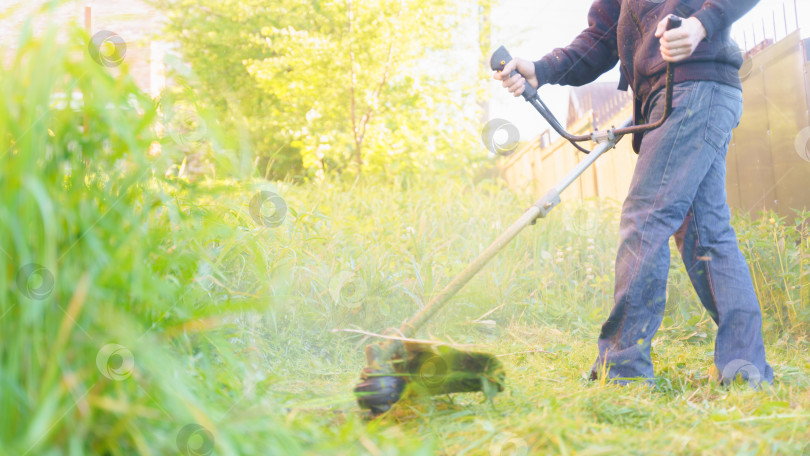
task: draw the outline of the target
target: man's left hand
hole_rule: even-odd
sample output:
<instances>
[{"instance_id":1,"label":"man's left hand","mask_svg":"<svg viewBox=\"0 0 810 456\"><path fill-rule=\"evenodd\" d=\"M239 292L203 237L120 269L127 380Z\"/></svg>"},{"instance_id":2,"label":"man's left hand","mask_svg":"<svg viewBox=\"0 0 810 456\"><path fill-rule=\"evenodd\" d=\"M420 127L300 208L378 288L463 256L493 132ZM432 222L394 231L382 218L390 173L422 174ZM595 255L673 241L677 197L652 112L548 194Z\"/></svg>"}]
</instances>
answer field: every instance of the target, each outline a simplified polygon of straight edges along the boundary
<instances>
[{"instance_id":1,"label":"man's left hand","mask_svg":"<svg viewBox=\"0 0 810 456\"><path fill-rule=\"evenodd\" d=\"M658 24L655 36L660 38L660 49L663 60L670 62L678 62L690 57L698 45L706 36L706 30L697 18L691 17L683 21L680 27L667 31L666 28L668 18L662 19Z\"/></svg>"}]
</instances>

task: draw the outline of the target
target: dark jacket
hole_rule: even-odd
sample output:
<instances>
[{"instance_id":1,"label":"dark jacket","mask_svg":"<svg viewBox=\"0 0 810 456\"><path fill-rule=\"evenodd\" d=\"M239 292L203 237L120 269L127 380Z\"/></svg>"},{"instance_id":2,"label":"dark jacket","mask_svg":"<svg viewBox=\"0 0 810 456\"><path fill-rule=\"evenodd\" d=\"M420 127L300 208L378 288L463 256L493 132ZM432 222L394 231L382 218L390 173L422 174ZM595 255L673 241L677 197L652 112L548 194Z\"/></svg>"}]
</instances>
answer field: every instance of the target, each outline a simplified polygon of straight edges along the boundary
<instances>
[{"instance_id":1,"label":"dark jacket","mask_svg":"<svg viewBox=\"0 0 810 456\"><path fill-rule=\"evenodd\" d=\"M628 86L633 90L635 102L634 120L636 124L646 123L642 116L648 98L665 84L666 63L660 55L659 39L654 36L658 22L671 13L683 17L696 17L706 29L707 36L698 46L690 57L676 65L674 71L675 83L691 80L711 80L742 88L738 72L743 62L742 52L730 36L730 26L754 6L759 0L595 0L588 14L588 26L568 47L556 49L534 63L540 86L547 83L578 86L591 82L620 62L622 78L619 89L626 90ZM637 152L637 140L633 145Z\"/></svg>"}]
</instances>

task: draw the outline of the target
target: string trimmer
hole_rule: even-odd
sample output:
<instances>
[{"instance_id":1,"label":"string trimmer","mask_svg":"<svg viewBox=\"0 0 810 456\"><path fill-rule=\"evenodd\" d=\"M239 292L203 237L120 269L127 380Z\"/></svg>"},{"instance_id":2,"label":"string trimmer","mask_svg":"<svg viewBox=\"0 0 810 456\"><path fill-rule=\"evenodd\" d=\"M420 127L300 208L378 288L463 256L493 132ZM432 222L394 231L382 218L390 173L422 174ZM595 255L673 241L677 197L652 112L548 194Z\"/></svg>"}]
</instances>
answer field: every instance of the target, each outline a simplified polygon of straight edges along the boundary
<instances>
[{"instance_id":1,"label":"string trimmer","mask_svg":"<svg viewBox=\"0 0 810 456\"><path fill-rule=\"evenodd\" d=\"M566 188L606 151L612 149L624 135L649 131L663 124L672 111L673 75L672 64L667 64L665 93L665 112L657 122L632 127L632 118L628 119L618 128L592 132L587 135L572 135L565 130L542 101L534 88L527 84L522 95L561 136L589 155L522 215L425 306L400 326L395 335L381 342L368 345L365 349L367 364L361 374L361 380L354 391L360 406L370 410L373 415L384 413L400 398L407 384L412 383L422 392L429 394L482 391L490 396L504 389L505 374L501 363L495 356L485 353L464 351L445 345L437 345L409 340L428 321L475 275L519 233L538 218L544 218L560 201L560 194ZM502 45L492 55L490 65L493 70L501 71L512 58ZM576 143L593 140L599 146L591 152ZM679 27L682 19L670 15L667 30Z\"/></svg>"}]
</instances>

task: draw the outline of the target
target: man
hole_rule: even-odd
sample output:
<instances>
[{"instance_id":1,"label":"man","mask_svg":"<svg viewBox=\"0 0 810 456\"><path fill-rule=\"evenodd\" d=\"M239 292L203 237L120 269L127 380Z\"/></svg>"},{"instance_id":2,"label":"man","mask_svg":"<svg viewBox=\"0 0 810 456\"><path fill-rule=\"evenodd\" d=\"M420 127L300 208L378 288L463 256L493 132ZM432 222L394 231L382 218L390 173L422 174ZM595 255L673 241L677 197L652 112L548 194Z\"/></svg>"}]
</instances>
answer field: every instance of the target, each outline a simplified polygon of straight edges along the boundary
<instances>
[{"instance_id":1,"label":"man","mask_svg":"<svg viewBox=\"0 0 810 456\"><path fill-rule=\"evenodd\" d=\"M515 58L494 76L517 97L521 94L527 82L536 88L547 83L583 86L620 62L622 91L631 86L635 100L635 124L658 120L665 111L664 85L667 61L676 64L672 114L662 126L634 139L633 145L639 157L620 218L620 244L616 258L615 304L599 335L598 356L591 373L592 380L604 375L621 383L636 378L652 383L654 376L650 350L652 339L663 318L670 255L668 239L674 235L689 276L702 303L718 326L714 358L722 382L729 382L739 373L757 387L761 381L773 382L773 372L765 358L760 307L754 291L748 267L738 247L725 192L725 158L733 129L738 125L742 111L741 83L738 73L743 58L730 37L731 24L752 8L758 0L594 0L588 15L588 27L567 47L555 50L536 62ZM684 18L681 27L666 32L667 17L671 14ZM520 74L508 77L515 68Z\"/></svg>"}]
</instances>

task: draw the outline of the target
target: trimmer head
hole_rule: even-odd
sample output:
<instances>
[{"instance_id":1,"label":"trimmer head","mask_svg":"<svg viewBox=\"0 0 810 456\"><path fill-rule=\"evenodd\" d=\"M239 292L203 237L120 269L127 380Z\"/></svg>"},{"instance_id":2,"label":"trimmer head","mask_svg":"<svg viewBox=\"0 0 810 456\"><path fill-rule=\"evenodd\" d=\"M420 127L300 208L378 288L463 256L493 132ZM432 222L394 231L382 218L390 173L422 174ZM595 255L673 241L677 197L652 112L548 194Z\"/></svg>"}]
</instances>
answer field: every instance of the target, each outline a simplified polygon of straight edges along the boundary
<instances>
[{"instance_id":1,"label":"trimmer head","mask_svg":"<svg viewBox=\"0 0 810 456\"><path fill-rule=\"evenodd\" d=\"M433 345L421 343L387 341L380 344L373 344L366 347L367 367L363 369L360 382L354 391L360 406L371 411L372 415L377 415L385 412L400 399L408 386L408 392L415 395L431 395L482 391L489 399L504 389L505 375L502 364L495 356L486 353L462 351L446 345Z\"/></svg>"},{"instance_id":2,"label":"trimmer head","mask_svg":"<svg viewBox=\"0 0 810 456\"><path fill-rule=\"evenodd\" d=\"M389 410L391 405L399 400L406 386L406 378L394 369L394 362L390 360L384 361L385 351L379 343L366 346L365 350L367 365L361 372L361 381L354 390L358 403L362 408L369 409L373 415L379 415ZM394 349L397 347L385 347L389 349Z\"/></svg>"}]
</instances>

